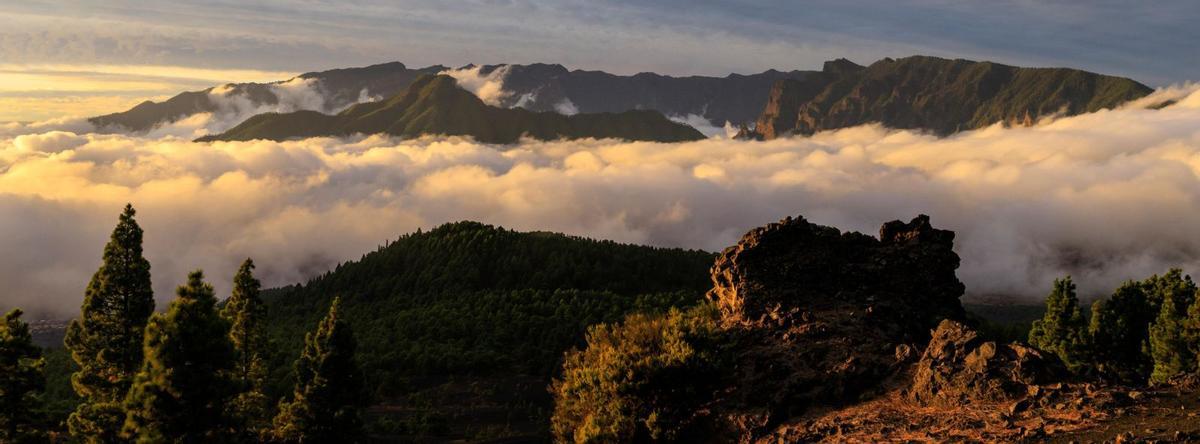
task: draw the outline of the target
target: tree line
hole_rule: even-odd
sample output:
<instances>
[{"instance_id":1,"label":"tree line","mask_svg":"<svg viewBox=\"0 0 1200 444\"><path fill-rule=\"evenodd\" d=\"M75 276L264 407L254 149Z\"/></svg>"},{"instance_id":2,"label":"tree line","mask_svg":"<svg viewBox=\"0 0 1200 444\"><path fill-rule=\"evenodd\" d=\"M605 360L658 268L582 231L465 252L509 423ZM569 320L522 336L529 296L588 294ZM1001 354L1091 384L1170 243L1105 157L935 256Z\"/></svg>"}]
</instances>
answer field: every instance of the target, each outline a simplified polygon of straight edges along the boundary
<instances>
[{"instance_id":1,"label":"tree line","mask_svg":"<svg viewBox=\"0 0 1200 444\"><path fill-rule=\"evenodd\" d=\"M1085 316L1076 293L1076 286L1069 276L1055 281L1053 288L1045 300L1046 309L1042 319L1034 321L1028 336L1028 343L1057 355L1073 373L1082 376L1099 378L1123 384L1163 384L1181 376L1200 374L1200 297L1196 283L1179 269L1173 269L1162 275L1155 275L1143 280L1125 282L1108 297L1095 301L1090 308L1090 316Z\"/></svg>"},{"instance_id":2,"label":"tree line","mask_svg":"<svg viewBox=\"0 0 1200 444\"><path fill-rule=\"evenodd\" d=\"M201 270L190 273L165 312L155 314L149 262L142 255L142 230L135 219L136 211L127 204L103 252L103 262L87 286L80 314L68 327L64 342L78 368L70 377L72 388L82 400L66 421L70 438L85 443L236 442L354 442L362 439L362 375L355 361L356 344L352 330L339 314L339 301L335 298L315 330L306 334L301 354L294 362L295 383L290 394L273 410L265 393L268 348L265 330L266 306L260 297L261 285L253 275L254 263L248 258L236 272L231 297L221 306ZM21 310L12 310L0 325L0 442L25 443L56 441L60 438L43 427L39 405L45 385L45 358L33 343L28 324L20 320Z\"/></svg>"}]
</instances>

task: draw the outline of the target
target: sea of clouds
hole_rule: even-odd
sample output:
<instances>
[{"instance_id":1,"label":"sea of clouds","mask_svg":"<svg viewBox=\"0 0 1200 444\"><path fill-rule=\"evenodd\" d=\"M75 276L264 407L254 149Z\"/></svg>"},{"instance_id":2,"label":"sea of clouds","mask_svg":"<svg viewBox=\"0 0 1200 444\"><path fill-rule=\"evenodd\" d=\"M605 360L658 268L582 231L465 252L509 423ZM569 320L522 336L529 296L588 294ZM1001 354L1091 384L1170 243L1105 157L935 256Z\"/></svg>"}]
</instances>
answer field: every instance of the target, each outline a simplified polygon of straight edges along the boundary
<instances>
[{"instance_id":1,"label":"sea of clouds","mask_svg":"<svg viewBox=\"0 0 1200 444\"><path fill-rule=\"evenodd\" d=\"M956 249L963 259L959 274L972 298L1042 298L1054 277L1073 274L1086 300L1106 293L1123 280L1144 277L1177 266L1194 273L1200 266L1200 87L1188 85L1164 90L1120 109L1042 122L1033 127L1011 128L996 126L944 138L872 125L766 142L735 141L720 135L701 141L677 144L592 140L489 145L462 138L428 137L411 141L378 136L291 141L192 143L195 131L229 124L199 118L142 135L100 134L71 119L0 127L0 306L22 306L36 313L65 315L77 311L86 283L99 264L102 248L125 202L137 207L158 300L166 301L190 269L204 268L223 294L240 260L253 256L266 285L298 283L409 231L459 220L475 220L522 230L548 230L633 243L718 250L734 243L747 229L797 214L819 223L874 234L882 222L929 213L935 226L957 231ZM1143 106L1168 99L1174 104L1154 111Z\"/></svg>"}]
</instances>

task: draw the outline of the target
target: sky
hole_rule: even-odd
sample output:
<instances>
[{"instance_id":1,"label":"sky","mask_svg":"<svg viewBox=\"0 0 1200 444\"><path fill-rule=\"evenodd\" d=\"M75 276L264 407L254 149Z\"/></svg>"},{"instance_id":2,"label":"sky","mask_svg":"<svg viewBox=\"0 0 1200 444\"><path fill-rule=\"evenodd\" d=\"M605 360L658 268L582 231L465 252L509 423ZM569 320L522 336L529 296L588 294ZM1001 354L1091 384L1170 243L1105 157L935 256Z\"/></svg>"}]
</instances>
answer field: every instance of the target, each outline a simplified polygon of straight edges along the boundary
<instances>
[{"instance_id":1,"label":"sky","mask_svg":"<svg viewBox=\"0 0 1200 444\"><path fill-rule=\"evenodd\" d=\"M228 82L283 80L302 72L397 60L412 66L547 62L624 74L648 71L678 75L720 75L776 69L818 69L824 60L845 57L860 63L915 54L982 59L1027 66L1066 66L1131 77L1155 87L1200 78L1200 52L1195 49L1200 30L1192 21L1200 15L1200 3L1192 1L914 1L834 1L580 0L550 1L504 0L445 1L281 0L247 1L26 0L0 3L0 121L39 121L64 116L90 116L124 109L139 102Z\"/></svg>"}]
</instances>

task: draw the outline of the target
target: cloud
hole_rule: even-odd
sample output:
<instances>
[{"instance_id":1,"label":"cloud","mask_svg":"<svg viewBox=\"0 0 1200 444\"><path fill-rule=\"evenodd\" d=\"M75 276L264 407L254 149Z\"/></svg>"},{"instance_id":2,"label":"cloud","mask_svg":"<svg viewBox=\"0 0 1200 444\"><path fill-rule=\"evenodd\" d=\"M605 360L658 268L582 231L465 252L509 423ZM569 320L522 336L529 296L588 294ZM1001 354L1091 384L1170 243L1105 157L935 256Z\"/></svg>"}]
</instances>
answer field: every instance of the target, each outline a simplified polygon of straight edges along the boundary
<instances>
[{"instance_id":1,"label":"cloud","mask_svg":"<svg viewBox=\"0 0 1200 444\"><path fill-rule=\"evenodd\" d=\"M1200 271L1200 113L1200 95L1194 87L1162 110L1128 108L1066 118L1024 128L991 127L944 138L868 125L801 138L754 142L717 138L677 144L591 140L488 145L461 138L394 139L380 136L276 142L260 141L199 144L175 137L51 133L0 138L0 252L0 282L6 283L0 304L64 313L75 312L121 206L130 201L138 208L158 298L165 301L190 268L204 267L223 293L240 260L254 257L268 286L299 282L404 233L450 221L471 219L523 230L550 230L627 242L718 250L733 243L748 229L791 215L801 214L815 222L873 234L882 222L928 213L936 226L957 231L956 247L963 260L959 274L973 297L1002 295L1030 300L1044 296L1053 278L1072 273L1087 299L1105 294L1123 280L1142 277L1177 266Z\"/></svg>"},{"instance_id":2,"label":"cloud","mask_svg":"<svg viewBox=\"0 0 1200 444\"><path fill-rule=\"evenodd\" d=\"M504 89L504 82L510 70L510 66L505 65L497 68L485 74L481 73L482 66L473 66L443 71L439 74L454 77L460 87L473 93L485 103L492 106L501 106L502 101L513 94ZM527 99L522 96L522 100Z\"/></svg>"}]
</instances>

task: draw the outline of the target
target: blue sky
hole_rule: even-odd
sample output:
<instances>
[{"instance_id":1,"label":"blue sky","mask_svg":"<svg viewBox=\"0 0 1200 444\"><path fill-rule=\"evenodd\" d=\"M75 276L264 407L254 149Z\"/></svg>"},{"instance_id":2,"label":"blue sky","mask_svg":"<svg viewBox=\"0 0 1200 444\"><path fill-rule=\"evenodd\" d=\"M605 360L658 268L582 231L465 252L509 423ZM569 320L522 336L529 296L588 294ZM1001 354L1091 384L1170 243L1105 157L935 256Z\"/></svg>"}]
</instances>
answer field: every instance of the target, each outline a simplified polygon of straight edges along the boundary
<instances>
[{"instance_id":1,"label":"blue sky","mask_svg":"<svg viewBox=\"0 0 1200 444\"><path fill-rule=\"evenodd\" d=\"M571 67L625 73L654 71L662 73L720 75L769 69L815 69L825 60L842 56L865 64L882 57L921 54L989 60L1027 66L1066 66L1132 77L1155 87L1200 78L1200 28L1193 23L1200 15L1200 2L1190 1L823 1L601 0L573 1L483 0L461 1L427 0L382 2L358 0L172 1L94 0L60 1L28 0L0 4L0 61L12 71L31 65L75 66L80 65L157 66L233 70L218 80L259 80L251 71L266 76L397 60L413 66L436 64L555 62ZM127 92L115 87L108 96L142 99L216 80L183 75L185 81ZM105 97L103 88L92 88L85 94L64 89L63 97ZM0 97L29 96L29 91L0 88ZM37 92L42 97L55 95L53 90Z\"/></svg>"}]
</instances>

